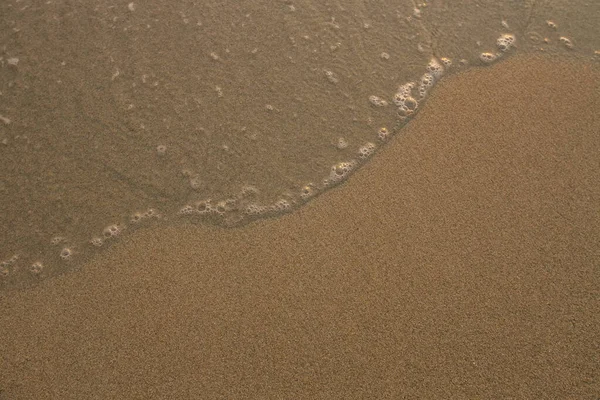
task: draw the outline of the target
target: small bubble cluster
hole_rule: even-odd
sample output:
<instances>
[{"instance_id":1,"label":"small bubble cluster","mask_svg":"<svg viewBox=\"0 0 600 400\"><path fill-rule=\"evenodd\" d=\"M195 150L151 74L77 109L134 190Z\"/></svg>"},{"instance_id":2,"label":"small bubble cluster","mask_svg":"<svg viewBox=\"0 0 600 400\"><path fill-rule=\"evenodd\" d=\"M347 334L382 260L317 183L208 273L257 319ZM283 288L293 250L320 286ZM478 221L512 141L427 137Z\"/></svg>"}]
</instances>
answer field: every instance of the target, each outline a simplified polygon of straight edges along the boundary
<instances>
[{"instance_id":1,"label":"small bubble cluster","mask_svg":"<svg viewBox=\"0 0 600 400\"><path fill-rule=\"evenodd\" d=\"M252 204L249 204L245 207L244 212L246 215L253 216L259 216L264 214L268 211L268 207L254 203L250 203Z\"/></svg>"},{"instance_id":2,"label":"small bubble cluster","mask_svg":"<svg viewBox=\"0 0 600 400\"><path fill-rule=\"evenodd\" d=\"M139 212L135 212L135 213L131 215L130 220L131 223L140 223L143 218L143 214Z\"/></svg>"},{"instance_id":3,"label":"small bubble cluster","mask_svg":"<svg viewBox=\"0 0 600 400\"><path fill-rule=\"evenodd\" d=\"M378 131L378 138L379 140L384 142L388 140L390 137L390 131L385 127L381 127Z\"/></svg>"},{"instance_id":4,"label":"small bubble cluster","mask_svg":"<svg viewBox=\"0 0 600 400\"><path fill-rule=\"evenodd\" d=\"M502 34L497 40L497 46L502 52L506 52L511 49L514 45L516 40L514 35L510 34Z\"/></svg>"},{"instance_id":5,"label":"small bubble cluster","mask_svg":"<svg viewBox=\"0 0 600 400\"><path fill-rule=\"evenodd\" d=\"M300 198L305 201L306 201L313 197L318 193L315 189L314 184L310 183L308 183L301 188L300 193Z\"/></svg>"},{"instance_id":6,"label":"small bubble cluster","mask_svg":"<svg viewBox=\"0 0 600 400\"><path fill-rule=\"evenodd\" d=\"M284 199L279 199L273 204L269 207L270 211L276 213L282 213L289 212L292 210L292 206L290 202L288 200Z\"/></svg>"},{"instance_id":7,"label":"small bubble cluster","mask_svg":"<svg viewBox=\"0 0 600 400\"><path fill-rule=\"evenodd\" d=\"M499 54L487 52L482 52L479 57L482 62L488 64L492 63L498 59L499 55Z\"/></svg>"},{"instance_id":8,"label":"small bubble cluster","mask_svg":"<svg viewBox=\"0 0 600 400\"><path fill-rule=\"evenodd\" d=\"M569 38L562 36L559 39L562 45L568 49L573 49L574 47L573 43L572 42Z\"/></svg>"},{"instance_id":9,"label":"small bubble cluster","mask_svg":"<svg viewBox=\"0 0 600 400\"><path fill-rule=\"evenodd\" d=\"M420 96L421 99L424 99L429 91L434 85L435 81L435 79L433 75L429 73L426 73L422 75L422 76L419 83L418 92Z\"/></svg>"},{"instance_id":10,"label":"small bubble cluster","mask_svg":"<svg viewBox=\"0 0 600 400\"><path fill-rule=\"evenodd\" d=\"M444 57L442 57L441 59L440 57L440 62L443 64L444 68L448 68L452 66L452 60L448 58Z\"/></svg>"},{"instance_id":11,"label":"small bubble cluster","mask_svg":"<svg viewBox=\"0 0 600 400\"><path fill-rule=\"evenodd\" d=\"M496 61L504 55L502 54L507 52L515 46L516 41L516 37L512 34L505 33L501 35L496 41L496 45L500 52L484 52L480 53L479 58L482 63L486 64L490 64Z\"/></svg>"},{"instance_id":12,"label":"small bubble cluster","mask_svg":"<svg viewBox=\"0 0 600 400\"><path fill-rule=\"evenodd\" d=\"M233 198L229 198L227 199L215 202L211 199L200 200L195 202L192 204L186 204L179 209L178 214L181 215L204 215L223 216L228 212L239 209L239 199Z\"/></svg>"},{"instance_id":13,"label":"small bubble cluster","mask_svg":"<svg viewBox=\"0 0 600 400\"><path fill-rule=\"evenodd\" d=\"M428 64L426 68L426 72L422 76L419 82L418 92L421 99L425 98L427 94L435 84L445 73L445 69L443 63L438 60L437 58L433 57Z\"/></svg>"},{"instance_id":14,"label":"small bubble cluster","mask_svg":"<svg viewBox=\"0 0 600 400\"><path fill-rule=\"evenodd\" d=\"M193 209L195 208L194 207L188 204L189 205L185 205L179 210L179 214L182 215L188 215L192 214L198 210Z\"/></svg>"},{"instance_id":15,"label":"small bubble cluster","mask_svg":"<svg viewBox=\"0 0 600 400\"><path fill-rule=\"evenodd\" d=\"M66 241L66 238L65 238L61 236L56 236L52 238L51 241L50 241L52 245L57 245Z\"/></svg>"},{"instance_id":16,"label":"small bubble cluster","mask_svg":"<svg viewBox=\"0 0 600 400\"><path fill-rule=\"evenodd\" d=\"M216 203L216 205L214 208L214 212L222 217L227 211L231 211L235 203L235 200L231 199L226 199L228 200L222 200Z\"/></svg>"},{"instance_id":17,"label":"small bubble cluster","mask_svg":"<svg viewBox=\"0 0 600 400\"><path fill-rule=\"evenodd\" d=\"M412 91L415 86L415 82L409 82L399 87L393 98L394 103L398 108L398 112L400 116L404 117L413 114L416 110L418 106L418 102L412 95Z\"/></svg>"},{"instance_id":18,"label":"small bubble cluster","mask_svg":"<svg viewBox=\"0 0 600 400\"><path fill-rule=\"evenodd\" d=\"M121 235L126 228L126 224L111 224L104 228L101 235L95 236L90 239L89 242L93 247L99 248L106 244L110 239L115 238ZM150 208L143 212L138 211L132 214L129 218L130 222L135 225L139 224L143 221L152 218L157 218L161 216L158 211L152 208ZM62 257L66 259L70 257Z\"/></svg>"},{"instance_id":19,"label":"small bubble cluster","mask_svg":"<svg viewBox=\"0 0 600 400\"><path fill-rule=\"evenodd\" d=\"M373 95L372 95L370 96L369 97L369 102L373 105L377 107L384 107L388 105L388 102L385 100L377 96Z\"/></svg>"},{"instance_id":20,"label":"small bubble cluster","mask_svg":"<svg viewBox=\"0 0 600 400\"><path fill-rule=\"evenodd\" d=\"M435 58L432 58L428 64L426 68L427 72L431 74L436 80L440 79L444 74L444 68L440 62Z\"/></svg>"},{"instance_id":21,"label":"small bubble cluster","mask_svg":"<svg viewBox=\"0 0 600 400\"><path fill-rule=\"evenodd\" d=\"M134 223L135 224L139 223L146 219L153 218L158 218L160 215L157 210L153 209L154 208L149 208L144 212L140 212L138 211L134 213L130 216L130 222Z\"/></svg>"},{"instance_id":22,"label":"small bubble cluster","mask_svg":"<svg viewBox=\"0 0 600 400\"><path fill-rule=\"evenodd\" d=\"M59 255L63 260L67 260L71 259L74 253L74 251L70 248L66 247L62 249Z\"/></svg>"},{"instance_id":23,"label":"small bubble cluster","mask_svg":"<svg viewBox=\"0 0 600 400\"><path fill-rule=\"evenodd\" d=\"M100 237L93 237L90 241L91 244L96 247L101 247L104 243L104 239Z\"/></svg>"},{"instance_id":24,"label":"small bubble cluster","mask_svg":"<svg viewBox=\"0 0 600 400\"><path fill-rule=\"evenodd\" d=\"M358 150L358 155L360 159L365 160L371 157L374 153L376 149L376 145L374 143L368 142L361 146Z\"/></svg>"},{"instance_id":25,"label":"small bubble cluster","mask_svg":"<svg viewBox=\"0 0 600 400\"><path fill-rule=\"evenodd\" d=\"M324 179L323 184L326 187L332 186L338 184L343 181L355 170L358 165L357 161L351 160L352 161L341 162L331 167L330 173L328 177Z\"/></svg>"},{"instance_id":26,"label":"small bubble cluster","mask_svg":"<svg viewBox=\"0 0 600 400\"><path fill-rule=\"evenodd\" d=\"M197 201L192 209L195 212L199 214L207 214L212 212L212 210L211 199L205 199L207 200L203 200ZM186 205L180 210L180 214L189 214L190 208Z\"/></svg>"},{"instance_id":27,"label":"small bubble cluster","mask_svg":"<svg viewBox=\"0 0 600 400\"><path fill-rule=\"evenodd\" d=\"M105 239L107 239L118 236L121 234L124 228L123 226L120 226L116 224L114 224L107 226L103 231L103 235Z\"/></svg>"}]
</instances>

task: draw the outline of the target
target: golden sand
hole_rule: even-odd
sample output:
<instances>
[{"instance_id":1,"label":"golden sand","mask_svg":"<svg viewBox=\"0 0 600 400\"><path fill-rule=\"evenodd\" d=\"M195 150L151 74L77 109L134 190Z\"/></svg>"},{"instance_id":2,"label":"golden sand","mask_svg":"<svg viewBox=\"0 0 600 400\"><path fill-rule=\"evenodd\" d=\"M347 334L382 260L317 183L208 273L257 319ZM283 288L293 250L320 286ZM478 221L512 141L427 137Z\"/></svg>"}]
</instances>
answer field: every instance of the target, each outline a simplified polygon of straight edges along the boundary
<instances>
[{"instance_id":1,"label":"golden sand","mask_svg":"<svg viewBox=\"0 0 600 400\"><path fill-rule=\"evenodd\" d=\"M299 398L313 399L392 398L592 398L600 393L598 350L600 335L600 241L600 69L592 64L518 57L498 65L453 76L441 82L418 117L365 167L344 184L291 215L231 230L192 226L138 231L77 272L47 281L30 290L0 296L0 399Z\"/></svg>"}]
</instances>

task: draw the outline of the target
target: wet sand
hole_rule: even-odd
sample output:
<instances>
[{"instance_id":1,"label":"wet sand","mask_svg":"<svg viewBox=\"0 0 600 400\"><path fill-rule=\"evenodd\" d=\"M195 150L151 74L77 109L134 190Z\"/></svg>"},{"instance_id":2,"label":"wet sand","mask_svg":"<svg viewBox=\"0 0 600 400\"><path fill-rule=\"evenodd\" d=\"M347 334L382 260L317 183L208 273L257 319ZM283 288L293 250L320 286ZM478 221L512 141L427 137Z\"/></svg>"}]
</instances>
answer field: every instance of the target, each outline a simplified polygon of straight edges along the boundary
<instances>
[{"instance_id":1,"label":"wet sand","mask_svg":"<svg viewBox=\"0 0 600 400\"><path fill-rule=\"evenodd\" d=\"M48 280L33 289L0 295L0 399L297 398L592 398L600 393L600 313L600 162L600 70L596 64L516 57L491 68L477 69L443 80L419 115L387 146L345 184L324 194L294 214L232 230L194 226L143 230L125 238L79 271Z\"/></svg>"}]
</instances>

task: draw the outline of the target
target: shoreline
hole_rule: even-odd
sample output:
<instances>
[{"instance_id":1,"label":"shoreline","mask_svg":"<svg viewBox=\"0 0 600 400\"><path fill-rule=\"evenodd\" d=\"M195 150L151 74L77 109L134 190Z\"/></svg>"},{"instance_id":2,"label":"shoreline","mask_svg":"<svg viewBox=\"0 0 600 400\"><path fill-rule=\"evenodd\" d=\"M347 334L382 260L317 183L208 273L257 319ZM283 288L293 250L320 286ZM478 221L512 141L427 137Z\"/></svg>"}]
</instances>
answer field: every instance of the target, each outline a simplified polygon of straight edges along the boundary
<instances>
[{"instance_id":1,"label":"shoreline","mask_svg":"<svg viewBox=\"0 0 600 400\"><path fill-rule=\"evenodd\" d=\"M4 309L0 317L1 335L0 389L15 398L83 397L87 396L141 398L152 396L216 397L381 398L444 396L584 397L598 393L600 364L591 357L598 339L597 301L600 223L599 188L600 117L588 111L600 108L600 69L596 64L516 55L496 65L451 75L434 89L424 107L398 135L344 183L289 214L233 229L182 226L141 230L116 243L77 272L68 273L21 292L0 293Z\"/></svg>"}]
</instances>

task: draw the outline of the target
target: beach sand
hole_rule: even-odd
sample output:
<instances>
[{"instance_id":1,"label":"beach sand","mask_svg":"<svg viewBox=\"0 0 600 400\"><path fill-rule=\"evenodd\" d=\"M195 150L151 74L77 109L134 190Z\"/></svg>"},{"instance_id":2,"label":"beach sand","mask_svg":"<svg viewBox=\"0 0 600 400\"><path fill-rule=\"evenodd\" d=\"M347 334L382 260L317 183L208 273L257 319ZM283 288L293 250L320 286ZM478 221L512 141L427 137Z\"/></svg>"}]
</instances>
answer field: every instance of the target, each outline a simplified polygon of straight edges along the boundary
<instances>
[{"instance_id":1,"label":"beach sand","mask_svg":"<svg viewBox=\"0 0 600 400\"><path fill-rule=\"evenodd\" d=\"M600 392L600 184L600 67L591 63L518 56L491 67L473 70L444 79L416 118L347 183L326 193L293 214L231 230L193 225L142 230L128 236L78 271L43 282L33 289L0 294L0 399L127 399L224 398L263 399L506 398L596 398Z\"/></svg>"}]
</instances>

